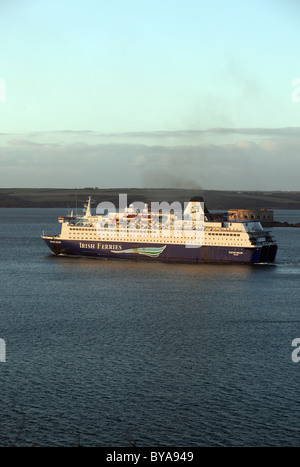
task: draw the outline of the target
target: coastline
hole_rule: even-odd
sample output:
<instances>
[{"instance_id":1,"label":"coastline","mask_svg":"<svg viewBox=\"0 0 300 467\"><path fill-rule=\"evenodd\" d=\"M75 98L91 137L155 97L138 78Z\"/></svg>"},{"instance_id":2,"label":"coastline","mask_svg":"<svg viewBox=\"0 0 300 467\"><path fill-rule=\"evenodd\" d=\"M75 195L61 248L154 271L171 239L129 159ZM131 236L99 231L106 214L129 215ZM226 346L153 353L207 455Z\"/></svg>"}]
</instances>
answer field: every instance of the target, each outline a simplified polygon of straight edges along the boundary
<instances>
[{"instance_id":1,"label":"coastline","mask_svg":"<svg viewBox=\"0 0 300 467\"><path fill-rule=\"evenodd\" d=\"M103 189L88 187L84 188L68 188L64 189L56 188L0 188L0 208L61 208L62 210L81 209L89 196L92 196L93 204L95 208L99 202L108 201L117 206L119 205L119 194L127 194L128 205L136 200L149 204L153 201L160 202L165 201L171 204L173 201L186 202L194 196L202 196L207 207L210 212L215 211L223 212L232 209L261 209L300 210L300 192L276 191L272 192L260 191L251 191L243 192L215 190L190 189L144 188L117 188ZM300 220L295 223L281 222L276 220L261 222L264 228L281 227L287 227L300 228Z\"/></svg>"},{"instance_id":2,"label":"coastline","mask_svg":"<svg viewBox=\"0 0 300 467\"><path fill-rule=\"evenodd\" d=\"M165 201L170 203L174 201L185 202L189 201L192 196L202 196L209 211L217 210L219 211L231 209L258 209L262 208L273 209L279 209L300 210L300 192L276 191L236 191L206 190L199 188L187 189L165 188L116 188L104 189L89 187L85 188L0 188L0 207L14 208L15 207L34 207L41 208L45 207L54 208L58 207L65 208L81 208L86 201L87 197L91 195L95 206L102 201L109 201L113 203L117 206L119 201L119 194L126 192L129 204L135 201L150 203L156 201L160 202Z\"/></svg>"}]
</instances>

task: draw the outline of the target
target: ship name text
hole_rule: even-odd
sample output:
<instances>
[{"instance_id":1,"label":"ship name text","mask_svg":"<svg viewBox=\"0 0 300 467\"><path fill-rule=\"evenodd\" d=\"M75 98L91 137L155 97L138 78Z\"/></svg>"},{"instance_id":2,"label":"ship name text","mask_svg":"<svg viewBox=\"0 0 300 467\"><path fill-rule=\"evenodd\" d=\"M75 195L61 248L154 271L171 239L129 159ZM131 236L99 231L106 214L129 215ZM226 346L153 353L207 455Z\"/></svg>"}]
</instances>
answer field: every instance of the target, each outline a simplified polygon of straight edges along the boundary
<instances>
[{"instance_id":1,"label":"ship name text","mask_svg":"<svg viewBox=\"0 0 300 467\"><path fill-rule=\"evenodd\" d=\"M87 243L79 242L79 247L82 249L104 250L121 250L122 248L123 247L119 244L97 243Z\"/></svg>"}]
</instances>

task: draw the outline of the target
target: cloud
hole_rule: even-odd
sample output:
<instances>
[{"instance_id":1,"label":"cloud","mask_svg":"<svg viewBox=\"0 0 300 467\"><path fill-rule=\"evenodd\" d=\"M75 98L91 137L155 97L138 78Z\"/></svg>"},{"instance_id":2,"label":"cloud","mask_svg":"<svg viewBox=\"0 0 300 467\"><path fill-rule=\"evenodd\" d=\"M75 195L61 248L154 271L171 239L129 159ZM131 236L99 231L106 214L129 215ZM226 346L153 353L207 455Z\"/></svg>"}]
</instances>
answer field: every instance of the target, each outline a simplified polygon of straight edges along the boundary
<instances>
[{"instance_id":1,"label":"cloud","mask_svg":"<svg viewBox=\"0 0 300 467\"><path fill-rule=\"evenodd\" d=\"M32 147L39 146L39 144L31 141L19 139L12 139L8 141L8 144L12 146L21 147Z\"/></svg>"},{"instance_id":2,"label":"cloud","mask_svg":"<svg viewBox=\"0 0 300 467\"><path fill-rule=\"evenodd\" d=\"M96 186L105 188L114 187L145 187L190 188L241 190L269 189L274 190L299 190L298 175L300 171L299 155L300 151L300 128L262 129L231 129L217 128L195 133L187 131L160 132L157 139L157 132L142 132L142 138L136 133L110 134L109 138L98 132L98 139L93 131L93 137L101 141L73 141L75 133L82 139L83 132L72 132L72 141L59 142L50 134L37 135L31 139L14 136L4 145L0 146L0 187L73 187ZM216 135L235 136L231 139L217 140ZM201 137L199 142L199 135L213 136L207 140ZM174 139L170 145L170 132ZM70 133L66 131L65 136Z\"/></svg>"},{"instance_id":3,"label":"cloud","mask_svg":"<svg viewBox=\"0 0 300 467\"><path fill-rule=\"evenodd\" d=\"M215 127L217 128L186 130L152 131L122 132L120 133L107 133L85 132L86 135L92 135L95 137L103 137L116 139L125 138L139 139L148 138L154 139L171 138L175 138L179 139L186 138L190 138L207 135L245 135L265 137L267 136L284 137L300 137L300 127L270 128L239 128ZM81 135L83 132L65 132L73 135L77 134Z\"/></svg>"}]
</instances>

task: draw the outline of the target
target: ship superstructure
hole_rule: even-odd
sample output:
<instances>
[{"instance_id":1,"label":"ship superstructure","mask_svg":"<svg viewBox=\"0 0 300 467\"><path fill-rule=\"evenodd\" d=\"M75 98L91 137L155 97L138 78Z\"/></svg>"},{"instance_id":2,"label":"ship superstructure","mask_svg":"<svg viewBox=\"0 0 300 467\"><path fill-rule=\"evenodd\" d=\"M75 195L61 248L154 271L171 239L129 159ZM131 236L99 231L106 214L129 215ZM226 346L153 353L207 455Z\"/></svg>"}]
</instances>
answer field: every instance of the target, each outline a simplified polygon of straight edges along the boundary
<instances>
[{"instance_id":1,"label":"ship superstructure","mask_svg":"<svg viewBox=\"0 0 300 467\"><path fill-rule=\"evenodd\" d=\"M191 262L195 263L208 262L270 263L276 260L277 244L269 230L264 230L260 222L228 220L226 216L217 220L212 219L207 210L202 210L202 220L196 219L194 213L201 211L200 200L192 199L185 208L183 216L173 211L165 213L154 212L146 205L141 209L135 209L132 205L119 212L114 211L93 215L91 207L91 198L89 198L85 206L83 214L66 216L58 219L61 224L61 233L57 235L41 235L43 239L55 255L68 255L89 256L109 258L146 259L179 262Z\"/></svg>"}]
</instances>

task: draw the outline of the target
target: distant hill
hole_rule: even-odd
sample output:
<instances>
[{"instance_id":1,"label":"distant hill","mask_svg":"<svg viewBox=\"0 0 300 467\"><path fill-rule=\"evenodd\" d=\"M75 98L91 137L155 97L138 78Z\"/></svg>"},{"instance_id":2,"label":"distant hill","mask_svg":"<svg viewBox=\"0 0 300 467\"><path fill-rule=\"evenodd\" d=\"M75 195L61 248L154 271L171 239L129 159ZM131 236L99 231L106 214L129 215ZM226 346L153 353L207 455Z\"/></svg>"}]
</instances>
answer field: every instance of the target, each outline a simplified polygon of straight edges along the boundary
<instances>
[{"instance_id":1,"label":"distant hill","mask_svg":"<svg viewBox=\"0 0 300 467\"><path fill-rule=\"evenodd\" d=\"M128 202L139 201L150 203L152 201L178 201L182 203L189 200L192 196L202 196L208 209L211 210L221 210L246 208L293 209L300 209L300 192L290 191L245 191L241 192L233 191L229 191L186 189L151 189L121 188L107 189L91 188L90 187L79 189L63 189L41 188L40 189L22 188L0 189L0 207L50 207L75 208L77 203L78 209L82 207L88 196L92 196L95 206L102 201L109 201L118 206L119 198L119 193L126 193L128 198Z\"/></svg>"}]
</instances>

